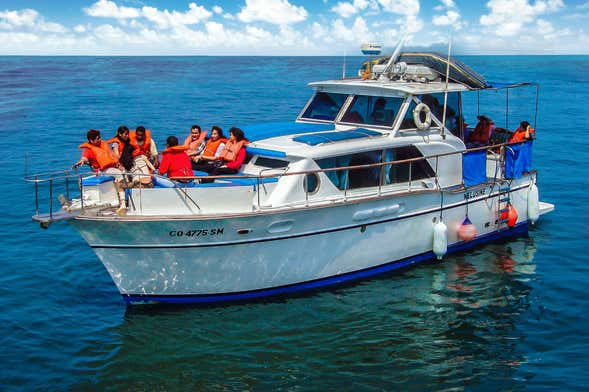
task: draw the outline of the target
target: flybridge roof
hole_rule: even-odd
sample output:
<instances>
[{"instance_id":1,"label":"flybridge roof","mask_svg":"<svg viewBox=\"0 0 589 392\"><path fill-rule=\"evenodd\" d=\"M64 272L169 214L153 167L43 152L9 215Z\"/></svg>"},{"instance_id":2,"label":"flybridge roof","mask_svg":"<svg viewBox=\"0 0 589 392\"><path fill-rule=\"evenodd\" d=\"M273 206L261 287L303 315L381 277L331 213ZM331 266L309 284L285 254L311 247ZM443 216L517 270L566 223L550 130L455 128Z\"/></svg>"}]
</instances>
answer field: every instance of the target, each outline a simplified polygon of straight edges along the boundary
<instances>
[{"instance_id":1,"label":"flybridge roof","mask_svg":"<svg viewBox=\"0 0 589 392\"><path fill-rule=\"evenodd\" d=\"M416 95L438 93L446 91L446 82L431 82L427 83L383 80L365 80L358 78L354 79L332 80L308 83L310 86L321 92L327 92L345 94L365 95L376 96L397 96ZM454 83L448 83L447 91L451 92L468 91L471 89L461 84Z\"/></svg>"}]
</instances>

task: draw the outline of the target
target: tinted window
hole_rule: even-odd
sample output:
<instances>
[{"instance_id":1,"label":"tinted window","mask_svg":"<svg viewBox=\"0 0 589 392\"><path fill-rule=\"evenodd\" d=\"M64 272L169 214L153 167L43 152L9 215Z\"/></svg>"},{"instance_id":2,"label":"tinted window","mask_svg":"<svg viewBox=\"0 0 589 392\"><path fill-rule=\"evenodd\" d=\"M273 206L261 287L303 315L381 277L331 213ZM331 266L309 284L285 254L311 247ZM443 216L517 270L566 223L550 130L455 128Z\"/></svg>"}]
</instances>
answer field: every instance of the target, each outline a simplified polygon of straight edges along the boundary
<instances>
[{"instance_id":1,"label":"tinted window","mask_svg":"<svg viewBox=\"0 0 589 392\"><path fill-rule=\"evenodd\" d=\"M350 170L341 170L325 172L326 175L335 186L340 190L362 188L367 187L378 186L380 169L379 167L372 167ZM322 169L372 164L381 162L382 150L366 152L329 158L318 160L317 163Z\"/></svg>"},{"instance_id":2,"label":"tinted window","mask_svg":"<svg viewBox=\"0 0 589 392\"><path fill-rule=\"evenodd\" d=\"M434 177L435 175L427 160L422 160L396 164L386 165L384 170L385 174L385 183L388 184L402 183L421 179ZM404 160L423 157L420 151L415 146L406 146L404 147L395 148L385 150L384 160L387 162Z\"/></svg>"},{"instance_id":3,"label":"tinted window","mask_svg":"<svg viewBox=\"0 0 589 392\"><path fill-rule=\"evenodd\" d=\"M330 93L318 92L301 117L304 118L322 120L334 121L340 109L347 97L347 95Z\"/></svg>"},{"instance_id":4,"label":"tinted window","mask_svg":"<svg viewBox=\"0 0 589 392\"><path fill-rule=\"evenodd\" d=\"M289 162L284 160L277 159L265 157L259 157L256 160L254 165L258 166L275 169L280 168L284 168L288 166Z\"/></svg>"},{"instance_id":5,"label":"tinted window","mask_svg":"<svg viewBox=\"0 0 589 392\"><path fill-rule=\"evenodd\" d=\"M342 118L342 122L358 124L375 125L391 126L400 107L404 100L401 98L364 96L355 96L350 106Z\"/></svg>"}]
</instances>

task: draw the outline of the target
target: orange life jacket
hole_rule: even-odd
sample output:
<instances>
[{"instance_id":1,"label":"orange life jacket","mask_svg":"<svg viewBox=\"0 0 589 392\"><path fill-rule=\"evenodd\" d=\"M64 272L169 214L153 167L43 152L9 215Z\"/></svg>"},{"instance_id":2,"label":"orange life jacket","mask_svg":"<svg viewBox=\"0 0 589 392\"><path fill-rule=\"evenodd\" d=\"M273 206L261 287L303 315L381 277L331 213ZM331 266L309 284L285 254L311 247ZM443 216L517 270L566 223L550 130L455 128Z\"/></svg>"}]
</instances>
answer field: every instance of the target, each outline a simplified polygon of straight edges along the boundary
<instances>
[{"instance_id":1,"label":"orange life jacket","mask_svg":"<svg viewBox=\"0 0 589 392\"><path fill-rule=\"evenodd\" d=\"M184 145L187 146L189 151L196 151L199 146L205 139L208 134L209 133L205 131L201 131L199 136L198 139L197 139L193 141L192 139L192 135L188 135L188 136L185 140Z\"/></svg>"},{"instance_id":2,"label":"orange life jacket","mask_svg":"<svg viewBox=\"0 0 589 392\"><path fill-rule=\"evenodd\" d=\"M518 127L516 131L514 133L509 140L510 143L526 141L526 129L522 129L521 127ZM529 130L529 137L531 138L535 131L534 129L530 127Z\"/></svg>"},{"instance_id":3,"label":"orange life jacket","mask_svg":"<svg viewBox=\"0 0 589 392\"><path fill-rule=\"evenodd\" d=\"M202 155L210 158L214 158L217 151L221 143L225 143L228 141L224 138L220 138L215 141L211 139L208 140Z\"/></svg>"},{"instance_id":4,"label":"orange life jacket","mask_svg":"<svg viewBox=\"0 0 589 392\"><path fill-rule=\"evenodd\" d=\"M151 157L150 149L152 140L151 138L151 134L150 130L146 130L145 133L144 143L141 145L138 144L136 136L136 130L134 130L129 132L129 136L131 144L132 144L136 151L134 151L133 156L144 155L148 158L152 158Z\"/></svg>"},{"instance_id":5,"label":"orange life jacket","mask_svg":"<svg viewBox=\"0 0 589 392\"><path fill-rule=\"evenodd\" d=\"M124 143L116 136L106 141L105 141L109 146L113 144L116 144L118 152L118 156L120 157L122 153L124 147Z\"/></svg>"},{"instance_id":6,"label":"orange life jacket","mask_svg":"<svg viewBox=\"0 0 589 392\"><path fill-rule=\"evenodd\" d=\"M225 145L225 147L220 154L220 158L225 161L230 162L235 160L239 151L247 142L244 140L238 142L234 142L230 138Z\"/></svg>"},{"instance_id":7,"label":"orange life jacket","mask_svg":"<svg viewBox=\"0 0 589 392\"><path fill-rule=\"evenodd\" d=\"M470 142L478 142L484 144L488 144L491 134L491 127L495 124L491 121L487 122L485 121L479 121L476 126L474 130L470 136Z\"/></svg>"},{"instance_id":8,"label":"orange life jacket","mask_svg":"<svg viewBox=\"0 0 589 392\"><path fill-rule=\"evenodd\" d=\"M83 143L79 147L83 149L88 148L94 155L95 161L91 161L90 164L94 169L99 169L103 171L108 168L116 166L118 160L106 141L101 141L100 146L96 146L88 142Z\"/></svg>"}]
</instances>

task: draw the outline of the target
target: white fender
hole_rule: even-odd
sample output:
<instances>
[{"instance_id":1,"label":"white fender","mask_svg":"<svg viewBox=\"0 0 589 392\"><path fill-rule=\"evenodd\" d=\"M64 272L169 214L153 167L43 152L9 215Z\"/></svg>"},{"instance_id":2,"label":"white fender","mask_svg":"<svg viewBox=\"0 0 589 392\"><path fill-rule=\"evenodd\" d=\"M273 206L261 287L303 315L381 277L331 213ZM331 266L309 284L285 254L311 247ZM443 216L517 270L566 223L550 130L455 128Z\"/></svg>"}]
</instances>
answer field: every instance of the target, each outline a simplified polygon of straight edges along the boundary
<instances>
[{"instance_id":1,"label":"white fender","mask_svg":"<svg viewBox=\"0 0 589 392\"><path fill-rule=\"evenodd\" d=\"M540 215L539 200L539 193L538 189L536 185L532 183L530 187L528 192L527 207L528 217L529 221L533 224L537 221Z\"/></svg>"},{"instance_id":2,"label":"white fender","mask_svg":"<svg viewBox=\"0 0 589 392\"><path fill-rule=\"evenodd\" d=\"M440 221L434 225L433 230L433 251L436 256L438 260L441 260L443 256L447 253L447 226L441 221Z\"/></svg>"}]
</instances>

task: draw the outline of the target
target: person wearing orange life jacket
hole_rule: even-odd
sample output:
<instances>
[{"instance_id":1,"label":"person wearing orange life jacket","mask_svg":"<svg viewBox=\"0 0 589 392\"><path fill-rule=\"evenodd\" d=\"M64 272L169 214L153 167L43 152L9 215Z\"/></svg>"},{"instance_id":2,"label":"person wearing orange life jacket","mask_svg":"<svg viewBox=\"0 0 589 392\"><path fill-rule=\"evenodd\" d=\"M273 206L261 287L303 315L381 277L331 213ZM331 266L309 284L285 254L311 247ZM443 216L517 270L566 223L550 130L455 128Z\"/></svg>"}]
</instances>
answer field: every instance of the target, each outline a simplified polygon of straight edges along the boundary
<instances>
[{"instance_id":1,"label":"person wearing orange life jacket","mask_svg":"<svg viewBox=\"0 0 589 392\"><path fill-rule=\"evenodd\" d=\"M155 142L151 136L151 132L141 125L136 127L135 131L130 131L130 138L131 142L137 150L134 154L134 156L142 155L146 157L149 162L156 168L157 168L159 164L158 159L158 154L157 147Z\"/></svg>"},{"instance_id":2,"label":"person wearing orange life jacket","mask_svg":"<svg viewBox=\"0 0 589 392\"><path fill-rule=\"evenodd\" d=\"M199 170L197 166L202 165L208 166L213 161L219 158L221 152L224 148L227 140L223 134L222 129L218 126L214 125L211 129L211 136L206 143L204 149L201 153L197 155L192 158L193 164L193 170Z\"/></svg>"},{"instance_id":3,"label":"person wearing orange life jacket","mask_svg":"<svg viewBox=\"0 0 589 392\"><path fill-rule=\"evenodd\" d=\"M203 170L212 175L236 174L242 165L246 155L246 151L245 146L248 142L242 130L236 127L232 127L230 130L230 137L226 144L224 149L220 153L219 157L210 164ZM202 182L210 182L203 179Z\"/></svg>"},{"instance_id":4,"label":"person wearing orange life jacket","mask_svg":"<svg viewBox=\"0 0 589 392\"><path fill-rule=\"evenodd\" d=\"M535 133L535 129L531 128L529 122L525 121L521 121L520 125L514 132L514 133L508 141L510 143L514 143L521 142L532 139Z\"/></svg>"},{"instance_id":5,"label":"person wearing orange life jacket","mask_svg":"<svg viewBox=\"0 0 589 392\"><path fill-rule=\"evenodd\" d=\"M205 140L208 134L206 131L201 131L201 127L198 125L192 125L190 132L184 142L184 146L188 147L187 154L191 157L195 156L199 154L204 150L205 144Z\"/></svg>"},{"instance_id":6,"label":"person wearing orange life jacket","mask_svg":"<svg viewBox=\"0 0 589 392\"><path fill-rule=\"evenodd\" d=\"M468 141L469 147L473 147L482 146L488 145L491 136L495 129L494 123L491 119L483 115L479 115L481 116L477 116L478 122L474 130L469 137Z\"/></svg>"},{"instance_id":7,"label":"person wearing orange life jacket","mask_svg":"<svg viewBox=\"0 0 589 392\"><path fill-rule=\"evenodd\" d=\"M118 158L107 142L101 139L100 131L92 129L87 132L87 142L83 143L79 147L83 149L82 157L73 166L74 168L86 164L90 165L95 172L113 176L119 199L119 207L116 212L119 214L126 214L126 206L125 195L123 185L123 175Z\"/></svg>"},{"instance_id":8,"label":"person wearing orange life jacket","mask_svg":"<svg viewBox=\"0 0 589 392\"><path fill-rule=\"evenodd\" d=\"M130 137L130 132L127 126L121 125L117 130L116 136L106 142L111 146L113 151L117 157L120 164L126 171L130 171L134 165L134 158L138 153L138 151L134 144L132 144Z\"/></svg>"},{"instance_id":9,"label":"person wearing orange life jacket","mask_svg":"<svg viewBox=\"0 0 589 392\"><path fill-rule=\"evenodd\" d=\"M166 175L170 178L178 181L187 182L191 181L191 179L183 179L178 177L193 177L193 172L191 166L191 162L186 152L188 148L184 145L180 146L178 144L178 138L175 136L169 136L166 141L167 142L166 147L162 154L162 160L159 167L159 175Z\"/></svg>"}]
</instances>

